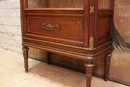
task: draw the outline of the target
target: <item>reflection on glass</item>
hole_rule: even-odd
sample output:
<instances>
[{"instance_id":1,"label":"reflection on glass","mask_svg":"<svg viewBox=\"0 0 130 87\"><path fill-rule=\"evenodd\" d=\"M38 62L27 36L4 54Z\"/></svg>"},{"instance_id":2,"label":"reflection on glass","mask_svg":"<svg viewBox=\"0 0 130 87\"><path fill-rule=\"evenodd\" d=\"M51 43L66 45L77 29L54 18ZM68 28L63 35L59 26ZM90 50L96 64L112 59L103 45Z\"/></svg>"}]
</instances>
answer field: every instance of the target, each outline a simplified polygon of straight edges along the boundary
<instances>
[{"instance_id":1,"label":"reflection on glass","mask_svg":"<svg viewBox=\"0 0 130 87\"><path fill-rule=\"evenodd\" d=\"M28 0L28 8L82 8L83 6L83 0Z\"/></svg>"},{"instance_id":2,"label":"reflection on glass","mask_svg":"<svg viewBox=\"0 0 130 87\"><path fill-rule=\"evenodd\" d=\"M98 0L98 9L111 9L111 6L112 0Z\"/></svg>"}]
</instances>

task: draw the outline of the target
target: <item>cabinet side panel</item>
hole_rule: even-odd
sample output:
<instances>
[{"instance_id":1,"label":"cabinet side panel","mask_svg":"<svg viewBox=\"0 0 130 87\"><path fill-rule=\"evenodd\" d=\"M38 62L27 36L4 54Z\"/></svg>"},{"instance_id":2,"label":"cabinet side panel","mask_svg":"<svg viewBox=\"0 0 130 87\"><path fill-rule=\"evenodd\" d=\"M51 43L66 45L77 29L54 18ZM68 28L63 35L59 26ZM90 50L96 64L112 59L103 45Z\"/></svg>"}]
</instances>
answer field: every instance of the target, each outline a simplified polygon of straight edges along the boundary
<instances>
[{"instance_id":1,"label":"cabinet side panel","mask_svg":"<svg viewBox=\"0 0 130 87\"><path fill-rule=\"evenodd\" d=\"M104 43L111 41L112 35L112 19L111 15L106 15L108 16L98 16L97 21L97 27L95 31L95 38L96 36L95 42L95 46L98 46Z\"/></svg>"}]
</instances>

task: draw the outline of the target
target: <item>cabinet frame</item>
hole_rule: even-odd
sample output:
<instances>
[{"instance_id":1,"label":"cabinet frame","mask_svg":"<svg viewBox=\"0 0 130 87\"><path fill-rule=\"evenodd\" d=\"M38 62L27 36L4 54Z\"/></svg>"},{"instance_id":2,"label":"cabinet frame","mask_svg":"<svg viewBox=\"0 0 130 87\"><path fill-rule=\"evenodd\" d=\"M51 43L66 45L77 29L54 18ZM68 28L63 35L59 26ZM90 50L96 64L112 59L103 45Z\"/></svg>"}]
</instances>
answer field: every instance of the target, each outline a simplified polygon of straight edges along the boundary
<instances>
[{"instance_id":1,"label":"cabinet frame","mask_svg":"<svg viewBox=\"0 0 130 87\"><path fill-rule=\"evenodd\" d=\"M86 87L91 87L91 82L94 64L93 62L96 58L100 58L104 56L105 63L104 66L104 79L107 80L109 75L109 68L111 53L113 51L112 40L112 32L113 20L114 0L112 0L112 9L98 9L98 0L84 0L84 4L83 8L34 8L27 8L27 4L26 0L20 0L21 6L21 15L22 35L22 41L23 51L24 61L25 71L28 72L28 53L29 47L35 48L47 51L47 52L51 52L71 57L79 59L86 61L85 65L86 69ZM66 18L64 19L70 18L72 22L73 17L74 18L81 19L81 22L77 21L77 25L79 23L78 22L82 24L82 28L83 28L81 37L75 39L71 39L67 37L63 37L47 35L48 32L52 34L56 34L56 31L54 31L55 27L55 23L54 23L49 20L44 18ZM47 30L38 30L34 28L38 27L32 24L36 23L38 25L38 22L40 25L43 17L44 22L51 22L50 24L51 26L49 31ZM69 32L70 26L69 28L63 25L63 24L67 22L56 19L56 25L59 21L61 26L65 27L65 32ZM31 32L30 34L30 30L27 28L32 26L33 25L34 29L32 28L32 30L37 32ZM37 18L42 18L36 22L34 21L35 16ZM73 21L73 25L77 26L75 21ZM50 59L48 56L48 64L50 64ZM64 31L62 30L57 34L63 34L60 32ZM45 34L40 34L42 32ZM75 35L75 33L72 34Z\"/></svg>"}]
</instances>

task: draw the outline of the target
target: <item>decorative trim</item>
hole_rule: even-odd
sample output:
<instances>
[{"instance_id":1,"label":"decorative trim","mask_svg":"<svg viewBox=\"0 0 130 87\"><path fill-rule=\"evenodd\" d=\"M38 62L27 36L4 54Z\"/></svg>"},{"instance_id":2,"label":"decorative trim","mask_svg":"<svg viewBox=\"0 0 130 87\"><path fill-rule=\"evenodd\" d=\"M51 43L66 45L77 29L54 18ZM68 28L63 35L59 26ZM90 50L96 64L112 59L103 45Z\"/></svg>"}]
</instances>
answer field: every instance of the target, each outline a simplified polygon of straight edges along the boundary
<instances>
[{"instance_id":1,"label":"decorative trim","mask_svg":"<svg viewBox=\"0 0 130 87\"><path fill-rule=\"evenodd\" d=\"M77 37L80 41L82 38L82 33L81 35L82 29L82 25L81 27L82 21L81 19L77 19L77 22L80 26L80 33Z\"/></svg>"},{"instance_id":2,"label":"decorative trim","mask_svg":"<svg viewBox=\"0 0 130 87\"><path fill-rule=\"evenodd\" d=\"M92 50L97 49L108 44L113 43L111 42L107 42L109 43L103 44L103 45L96 48L92 48L88 47L90 48L84 47L76 46L65 44L54 42L43 40L34 39L30 38L23 37L23 39L34 40L32 41L37 41L45 43L48 43L61 46L69 47L78 49L87 50Z\"/></svg>"},{"instance_id":3,"label":"decorative trim","mask_svg":"<svg viewBox=\"0 0 130 87\"><path fill-rule=\"evenodd\" d=\"M95 65L92 63L86 63L85 66L88 67L93 67Z\"/></svg>"},{"instance_id":4,"label":"decorative trim","mask_svg":"<svg viewBox=\"0 0 130 87\"><path fill-rule=\"evenodd\" d=\"M56 24L46 23L42 23L42 28L46 30L53 30L57 31L60 30L60 24Z\"/></svg>"},{"instance_id":5,"label":"decorative trim","mask_svg":"<svg viewBox=\"0 0 130 87\"><path fill-rule=\"evenodd\" d=\"M92 48L90 49L94 48L94 38L91 36L89 40L89 48Z\"/></svg>"},{"instance_id":6,"label":"decorative trim","mask_svg":"<svg viewBox=\"0 0 130 87\"><path fill-rule=\"evenodd\" d=\"M77 23L80 24L81 24L82 19L81 21L81 19L77 19Z\"/></svg>"},{"instance_id":7,"label":"decorative trim","mask_svg":"<svg viewBox=\"0 0 130 87\"><path fill-rule=\"evenodd\" d=\"M27 47L23 47L22 50L24 51L25 50L29 50L29 48Z\"/></svg>"},{"instance_id":8,"label":"decorative trim","mask_svg":"<svg viewBox=\"0 0 130 87\"><path fill-rule=\"evenodd\" d=\"M91 50L88 48L84 47L76 46L65 44L53 42L44 40L40 40L36 39L28 38L23 37L23 39L26 39L36 41L47 43L54 44L54 45L58 45L68 47L79 49L87 50Z\"/></svg>"},{"instance_id":9,"label":"decorative trim","mask_svg":"<svg viewBox=\"0 0 130 87\"><path fill-rule=\"evenodd\" d=\"M94 13L94 5L92 6L90 6L90 14L93 13Z\"/></svg>"},{"instance_id":10,"label":"decorative trim","mask_svg":"<svg viewBox=\"0 0 130 87\"><path fill-rule=\"evenodd\" d=\"M109 57L113 56L111 55L113 54L108 54Z\"/></svg>"},{"instance_id":11,"label":"decorative trim","mask_svg":"<svg viewBox=\"0 0 130 87\"><path fill-rule=\"evenodd\" d=\"M32 33L38 34L42 34L49 35L62 37L67 38L69 38L81 40L82 39L83 31L82 33L83 29L83 26L82 22L83 20L82 19L72 18L56 18L42 17L27 17L27 32ZM71 36L66 36L56 35L48 33L40 32L34 32L30 30L28 24L29 26L29 21L31 18L35 18L39 19L43 18L44 20L44 18L58 20L66 20L77 21L77 23L78 23L80 27L79 31L80 31L78 35L77 36L73 36L69 37ZM58 25L60 28L62 27L58 24ZM48 30L52 30L54 29L50 29ZM43 24L42 27L44 27ZM58 30L60 30L59 28ZM49 24L49 23L48 22L48 24ZM46 28L46 30L47 30L47 29ZM57 32L57 29L56 30Z\"/></svg>"}]
</instances>

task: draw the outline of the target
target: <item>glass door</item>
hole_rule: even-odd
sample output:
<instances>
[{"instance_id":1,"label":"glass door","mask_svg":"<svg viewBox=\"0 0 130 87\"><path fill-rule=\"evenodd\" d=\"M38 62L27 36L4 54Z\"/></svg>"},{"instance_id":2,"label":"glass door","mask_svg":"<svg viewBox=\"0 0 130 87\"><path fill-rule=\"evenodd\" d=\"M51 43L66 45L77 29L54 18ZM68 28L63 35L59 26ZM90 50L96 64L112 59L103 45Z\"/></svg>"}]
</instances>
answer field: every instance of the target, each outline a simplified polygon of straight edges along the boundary
<instances>
[{"instance_id":1,"label":"glass door","mask_svg":"<svg viewBox=\"0 0 130 87\"><path fill-rule=\"evenodd\" d=\"M112 0L98 0L98 9L104 9L111 10L112 8Z\"/></svg>"},{"instance_id":2,"label":"glass door","mask_svg":"<svg viewBox=\"0 0 130 87\"><path fill-rule=\"evenodd\" d=\"M85 0L28 0L28 8L83 8L83 1Z\"/></svg>"}]
</instances>

